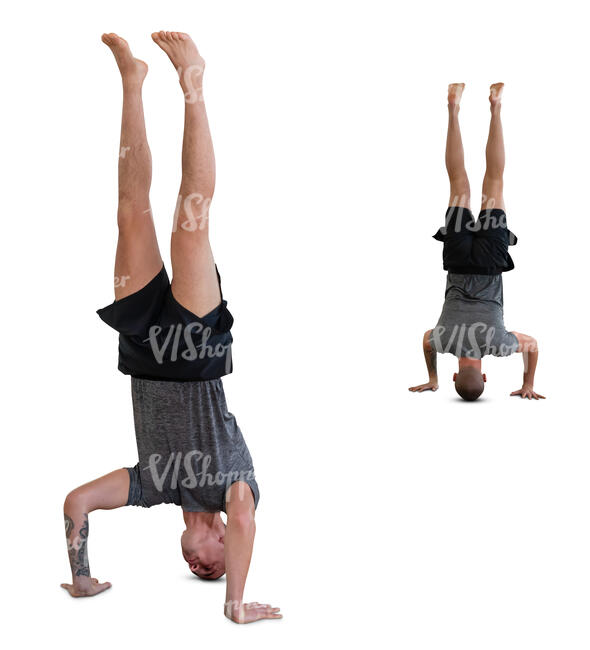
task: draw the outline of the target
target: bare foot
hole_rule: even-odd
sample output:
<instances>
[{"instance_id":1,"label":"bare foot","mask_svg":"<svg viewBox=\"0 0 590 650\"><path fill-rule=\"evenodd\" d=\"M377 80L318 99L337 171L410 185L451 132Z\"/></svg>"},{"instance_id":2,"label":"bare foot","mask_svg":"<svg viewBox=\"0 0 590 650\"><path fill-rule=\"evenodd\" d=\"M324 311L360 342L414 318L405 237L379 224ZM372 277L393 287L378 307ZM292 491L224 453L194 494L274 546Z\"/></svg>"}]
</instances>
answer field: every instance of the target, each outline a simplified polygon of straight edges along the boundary
<instances>
[{"instance_id":1,"label":"bare foot","mask_svg":"<svg viewBox=\"0 0 590 650\"><path fill-rule=\"evenodd\" d=\"M170 32L160 31L152 34L152 39L168 56L177 71L182 89L188 102L194 101L202 97L202 84L205 62L199 53L196 46L188 34L180 32Z\"/></svg>"},{"instance_id":2,"label":"bare foot","mask_svg":"<svg viewBox=\"0 0 590 650\"><path fill-rule=\"evenodd\" d=\"M128 44L124 39L113 33L103 34L101 40L110 48L113 53L121 74L124 86L132 86L141 87L148 70L148 66L144 61L134 58Z\"/></svg>"},{"instance_id":3,"label":"bare foot","mask_svg":"<svg viewBox=\"0 0 590 650\"><path fill-rule=\"evenodd\" d=\"M493 108L501 105L502 94L503 92L504 83L496 83L490 86L490 94L489 98L492 109Z\"/></svg>"},{"instance_id":4,"label":"bare foot","mask_svg":"<svg viewBox=\"0 0 590 650\"><path fill-rule=\"evenodd\" d=\"M449 106L454 106L459 107L461 98L465 87L465 83L454 83L448 85L448 102Z\"/></svg>"}]
</instances>

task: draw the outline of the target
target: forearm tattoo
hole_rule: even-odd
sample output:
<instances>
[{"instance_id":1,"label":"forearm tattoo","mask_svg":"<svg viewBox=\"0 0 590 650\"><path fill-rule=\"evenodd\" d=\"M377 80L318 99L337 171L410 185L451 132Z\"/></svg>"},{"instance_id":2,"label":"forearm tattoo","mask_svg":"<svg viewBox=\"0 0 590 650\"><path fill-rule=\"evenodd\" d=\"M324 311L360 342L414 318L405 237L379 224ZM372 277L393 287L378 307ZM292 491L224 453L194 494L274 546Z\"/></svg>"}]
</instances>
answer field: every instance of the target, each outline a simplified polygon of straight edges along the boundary
<instances>
[{"instance_id":1,"label":"forearm tattoo","mask_svg":"<svg viewBox=\"0 0 590 650\"><path fill-rule=\"evenodd\" d=\"M428 351L426 350L424 351L426 363L429 374L437 374L437 352L434 350Z\"/></svg>"},{"instance_id":2,"label":"forearm tattoo","mask_svg":"<svg viewBox=\"0 0 590 650\"><path fill-rule=\"evenodd\" d=\"M72 519L66 514L64 514L65 526L65 533L67 538L69 539L69 537L74 527L74 524Z\"/></svg>"},{"instance_id":3,"label":"forearm tattoo","mask_svg":"<svg viewBox=\"0 0 590 650\"><path fill-rule=\"evenodd\" d=\"M72 518L64 513L65 531L67 539L68 554L73 576L90 576L87 548L87 541L89 529L88 514L84 512L84 520L80 529L77 535L75 535L75 526Z\"/></svg>"}]
</instances>

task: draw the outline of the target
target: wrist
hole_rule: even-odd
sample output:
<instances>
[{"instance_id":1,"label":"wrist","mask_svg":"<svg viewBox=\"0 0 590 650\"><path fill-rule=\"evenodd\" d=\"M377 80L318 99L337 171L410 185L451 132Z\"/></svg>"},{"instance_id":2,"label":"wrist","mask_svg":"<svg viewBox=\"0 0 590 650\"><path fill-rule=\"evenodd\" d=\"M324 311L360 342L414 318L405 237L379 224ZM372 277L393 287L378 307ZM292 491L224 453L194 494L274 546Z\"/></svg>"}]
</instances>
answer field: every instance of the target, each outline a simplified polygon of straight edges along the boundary
<instances>
[{"instance_id":1,"label":"wrist","mask_svg":"<svg viewBox=\"0 0 590 650\"><path fill-rule=\"evenodd\" d=\"M243 603L241 600L234 600L228 599L224 604L224 613L226 617L234 621L239 620L241 611L242 611Z\"/></svg>"},{"instance_id":2,"label":"wrist","mask_svg":"<svg viewBox=\"0 0 590 650\"><path fill-rule=\"evenodd\" d=\"M72 575L72 582L74 585L85 586L83 585L88 585L92 583L92 579L90 575Z\"/></svg>"}]
</instances>

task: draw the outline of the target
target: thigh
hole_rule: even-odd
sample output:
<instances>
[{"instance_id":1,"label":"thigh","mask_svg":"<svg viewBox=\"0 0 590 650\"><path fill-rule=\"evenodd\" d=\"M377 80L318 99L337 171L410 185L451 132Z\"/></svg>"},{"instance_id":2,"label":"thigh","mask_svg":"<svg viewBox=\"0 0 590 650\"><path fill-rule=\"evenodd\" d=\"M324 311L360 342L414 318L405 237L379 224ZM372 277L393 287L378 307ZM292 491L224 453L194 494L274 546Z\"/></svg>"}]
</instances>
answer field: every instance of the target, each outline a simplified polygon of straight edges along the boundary
<instances>
[{"instance_id":1,"label":"thigh","mask_svg":"<svg viewBox=\"0 0 590 650\"><path fill-rule=\"evenodd\" d=\"M200 317L207 314L221 303L221 294L208 234L208 224L206 220L199 222L197 226L193 227L194 221L186 215L183 208L175 221L175 225L171 240L171 257L173 276L171 285L174 298L188 310Z\"/></svg>"},{"instance_id":2,"label":"thigh","mask_svg":"<svg viewBox=\"0 0 590 650\"><path fill-rule=\"evenodd\" d=\"M143 211L130 208L123 210L119 208L118 221L119 230L115 263L115 300L119 300L141 289L157 275L163 265L158 245L154 224L150 210Z\"/></svg>"}]
</instances>

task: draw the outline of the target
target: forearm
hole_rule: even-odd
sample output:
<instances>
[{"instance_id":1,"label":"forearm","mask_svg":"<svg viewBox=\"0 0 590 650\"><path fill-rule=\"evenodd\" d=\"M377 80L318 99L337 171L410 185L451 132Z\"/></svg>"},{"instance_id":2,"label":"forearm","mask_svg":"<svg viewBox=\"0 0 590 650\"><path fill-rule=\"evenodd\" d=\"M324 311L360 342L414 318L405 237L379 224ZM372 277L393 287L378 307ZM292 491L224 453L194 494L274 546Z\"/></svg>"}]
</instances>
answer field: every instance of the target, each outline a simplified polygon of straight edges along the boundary
<instances>
[{"instance_id":1,"label":"forearm","mask_svg":"<svg viewBox=\"0 0 590 650\"><path fill-rule=\"evenodd\" d=\"M425 333L423 340L423 351L428 374L430 380L437 380L437 353L430 343L429 339L430 331Z\"/></svg>"},{"instance_id":2,"label":"forearm","mask_svg":"<svg viewBox=\"0 0 590 650\"><path fill-rule=\"evenodd\" d=\"M88 514L98 509L110 509L117 508L126 504L129 490L129 475L127 469L119 469L100 478L83 485L70 492L67 496L64 503L64 519L68 553L72 574L73 589L69 592L73 595L93 595L99 591L99 586L93 585L88 558L88 535L89 529Z\"/></svg>"},{"instance_id":3,"label":"forearm","mask_svg":"<svg viewBox=\"0 0 590 650\"><path fill-rule=\"evenodd\" d=\"M538 348L536 344L530 348L523 351L523 362L524 366L523 381L523 385L533 387L538 358Z\"/></svg>"},{"instance_id":4,"label":"forearm","mask_svg":"<svg viewBox=\"0 0 590 650\"><path fill-rule=\"evenodd\" d=\"M88 514L82 504L66 500L64 507L64 514L65 530L69 560L72 574L72 580L74 585L83 585L90 581L90 572L87 547L89 527L88 520Z\"/></svg>"},{"instance_id":5,"label":"forearm","mask_svg":"<svg viewBox=\"0 0 590 650\"><path fill-rule=\"evenodd\" d=\"M225 548L226 580L226 615L232 617L232 612L238 609L242 604L245 584L251 559L255 534L255 522L253 518L247 517L235 520L229 517L224 540Z\"/></svg>"}]
</instances>

